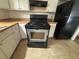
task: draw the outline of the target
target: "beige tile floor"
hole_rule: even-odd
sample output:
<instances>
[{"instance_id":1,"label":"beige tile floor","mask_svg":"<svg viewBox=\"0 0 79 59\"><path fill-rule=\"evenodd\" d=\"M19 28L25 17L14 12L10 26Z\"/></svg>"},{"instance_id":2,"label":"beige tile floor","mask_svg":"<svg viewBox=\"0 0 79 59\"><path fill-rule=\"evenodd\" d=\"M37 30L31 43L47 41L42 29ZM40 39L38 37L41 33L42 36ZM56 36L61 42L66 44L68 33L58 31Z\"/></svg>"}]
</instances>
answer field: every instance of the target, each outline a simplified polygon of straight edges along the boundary
<instances>
[{"instance_id":1,"label":"beige tile floor","mask_svg":"<svg viewBox=\"0 0 79 59\"><path fill-rule=\"evenodd\" d=\"M76 44L76 41L66 40L57 40L49 39L48 48L31 48L27 47L26 42L26 40L22 40L16 50L11 58L12 59L79 59L79 45L77 44L78 42L78 39Z\"/></svg>"}]
</instances>

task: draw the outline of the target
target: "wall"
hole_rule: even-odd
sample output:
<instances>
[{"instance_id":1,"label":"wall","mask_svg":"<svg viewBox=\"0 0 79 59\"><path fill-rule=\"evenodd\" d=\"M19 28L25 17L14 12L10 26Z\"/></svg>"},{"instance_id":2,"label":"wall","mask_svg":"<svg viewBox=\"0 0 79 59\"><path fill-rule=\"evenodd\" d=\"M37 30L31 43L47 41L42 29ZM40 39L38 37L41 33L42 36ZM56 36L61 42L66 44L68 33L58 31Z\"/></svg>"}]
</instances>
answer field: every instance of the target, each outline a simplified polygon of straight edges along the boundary
<instances>
[{"instance_id":1,"label":"wall","mask_svg":"<svg viewBox=\"0 0 79 59\"><path fill-rule=\"evenodd\" d=\"M6 10L1 10L0 8L0 19L6 19L10 16L8 16L8 11Z\"/></svg>"},{"instance_id":2,"label":"wall","mask_svg":"<svg viewBox=\"0 0 79 59\"><path fill-rule=\"evenodd\" d=\"M56 13L38 13L32 12L22 11L18 11L6 10L1 10L0 8L0 19L1 19L14 18L30 18L30 14L44 14L42 15L47 14L48 15L48 19L52 19L53 21L55 14Z\"/></svg>"},{"instance_id":3,"label":"wall","mask_svg":"<svg viewBox=\"0 0 79 59\"><path fill-rule=\"evenodd\" d=\"M37 13L33 12L21 11L9 11L9 18L30 18L30 14L48 14L48 19L54 19L54 17L55 13Z\"/></svg>"},{"instance_id":4,"label":"wall","mask_svg":"<svg viewBox=\"0 0 79 59\"><path fill-rule=\"evenodd\" d=\"M9 11L9 18L30 18L29 13L24 11Z\"/></svg>"}]
</instances>

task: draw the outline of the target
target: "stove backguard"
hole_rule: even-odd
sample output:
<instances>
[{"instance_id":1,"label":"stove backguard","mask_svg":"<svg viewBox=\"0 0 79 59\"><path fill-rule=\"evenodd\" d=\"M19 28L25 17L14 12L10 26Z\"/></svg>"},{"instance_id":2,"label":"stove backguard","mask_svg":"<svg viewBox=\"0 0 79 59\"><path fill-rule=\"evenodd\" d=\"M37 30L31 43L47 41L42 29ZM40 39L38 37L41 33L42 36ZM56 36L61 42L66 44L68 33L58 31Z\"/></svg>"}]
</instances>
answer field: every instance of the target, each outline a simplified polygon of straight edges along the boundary
<instances>
[{"instance_id":1,"label":"stove backguard","mask_svg":"<svg viewBox=\"0 0 79 59\"><path fill-rule=\"evenodd\" d=\"M30 15L30 18L31 22L42 22L47 23L48 15L36 15L32 14L34 15Z\"/></svg>"}]
</instances>

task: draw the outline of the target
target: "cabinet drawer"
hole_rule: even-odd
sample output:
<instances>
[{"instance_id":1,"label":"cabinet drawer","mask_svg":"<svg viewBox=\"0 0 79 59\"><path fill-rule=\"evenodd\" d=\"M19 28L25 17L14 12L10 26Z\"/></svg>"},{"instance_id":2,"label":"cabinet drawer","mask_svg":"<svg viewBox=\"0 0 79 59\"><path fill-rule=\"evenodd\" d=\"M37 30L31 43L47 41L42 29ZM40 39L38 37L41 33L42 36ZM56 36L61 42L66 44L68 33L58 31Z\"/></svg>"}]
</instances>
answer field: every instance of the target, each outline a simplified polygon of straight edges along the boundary
<instances>
[{"instance_id":1,"label":"cabinet drawer","mask_svg":"<svg viewBox=\"0 0 79 59\"><path fill-rule=\"evenodd\" d=\"M1 32L0 33L0 41L5 40L3 39L7 39L5 38L10 35L12 33L13 33L12 29L10 28L5 30Z\"/></svg>"},{"instance_id":2,"label":"cabinet drawer","mask_svg":"<svg viewBox=\"0 0 79 59\"><path fill-rule=\"evenodd\" d=\"M14 40L14 39L13 35L10 35L10 36L6 38L7 39L3 41L1 47L0 45L0 49L2 49L5 54L8 58L9 59L13 53L17 45L16 44Z\"/></svg>"}]
</instances>

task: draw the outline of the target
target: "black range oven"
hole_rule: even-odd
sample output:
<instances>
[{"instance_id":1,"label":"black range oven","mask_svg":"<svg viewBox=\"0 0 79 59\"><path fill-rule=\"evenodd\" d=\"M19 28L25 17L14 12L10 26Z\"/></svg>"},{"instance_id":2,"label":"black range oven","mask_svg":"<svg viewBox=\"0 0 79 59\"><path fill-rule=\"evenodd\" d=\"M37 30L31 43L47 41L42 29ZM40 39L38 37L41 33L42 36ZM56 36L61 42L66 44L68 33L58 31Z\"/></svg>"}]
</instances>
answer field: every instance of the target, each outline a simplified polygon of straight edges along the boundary
<instances>
[{"instance_id":1,"label":"black range oven","mask_svg":"<svg viewBox=\"0 0 79 59\"><path fill-rule=\"evenodd\" d=\"M46 48L48 45L48 38L50 27L47 21L48 19L47 20L48 15L36 15L32 14L31 16L30 14L30 22L27 24L25 26L27 34L28 44L29 47L35 47Z\"/></svg>"}]
</instances>

